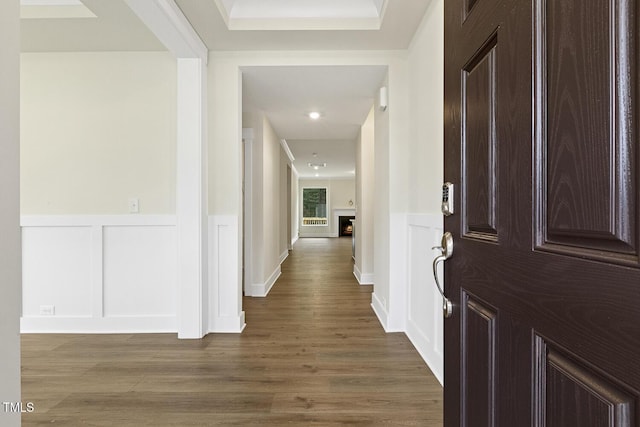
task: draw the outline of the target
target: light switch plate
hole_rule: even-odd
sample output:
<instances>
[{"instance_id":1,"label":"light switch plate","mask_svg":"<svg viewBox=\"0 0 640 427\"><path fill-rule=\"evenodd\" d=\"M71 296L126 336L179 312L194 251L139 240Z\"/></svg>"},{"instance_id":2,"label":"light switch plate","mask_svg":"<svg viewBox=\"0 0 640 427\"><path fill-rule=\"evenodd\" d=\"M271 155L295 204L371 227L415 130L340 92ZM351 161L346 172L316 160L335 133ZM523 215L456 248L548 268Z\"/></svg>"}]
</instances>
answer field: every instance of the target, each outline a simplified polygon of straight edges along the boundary
<instances>
[{"instance_id":1,"label":"light switch plate","mask_svg":"<svg viewBox=\"0 0 640 427\"><path fill-rule=\"evenodd\" d=\"M131 197L133 198L129 198L128 203L129 209L129 213L139 213L139 199L137 198Z\"/></svg>"}]
</instances>

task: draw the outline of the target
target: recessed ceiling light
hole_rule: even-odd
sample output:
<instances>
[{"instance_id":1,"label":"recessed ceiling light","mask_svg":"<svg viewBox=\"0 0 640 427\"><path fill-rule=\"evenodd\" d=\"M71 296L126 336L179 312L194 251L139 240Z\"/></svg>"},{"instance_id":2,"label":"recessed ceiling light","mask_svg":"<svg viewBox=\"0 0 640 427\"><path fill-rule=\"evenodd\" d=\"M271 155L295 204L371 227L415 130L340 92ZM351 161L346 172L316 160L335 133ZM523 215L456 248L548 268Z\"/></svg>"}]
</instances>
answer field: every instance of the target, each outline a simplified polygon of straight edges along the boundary
<instances>
[{"instance_id":1,"label":"recessed ceiling light","mask_svg":"<svg viewBox=\"0 0 640 427\"><path fill-rule=\"evenodd\" d=\"M326 167L326 163L313 163L309 162L308 165L310 167L316 170L318 170L321 168L322 168Z\"/></svg>"},{"instance_id":2,"label":"recessed ceiling light","mask_svg":"<svg viewBox=\"0 0 640 427\"><path fill-rule=\"evenodd\" d=\"M320 113L315 111L309 113L309 118L313 119L311 120L316 120L320 118Z\"/></svg>"}]
</instances>

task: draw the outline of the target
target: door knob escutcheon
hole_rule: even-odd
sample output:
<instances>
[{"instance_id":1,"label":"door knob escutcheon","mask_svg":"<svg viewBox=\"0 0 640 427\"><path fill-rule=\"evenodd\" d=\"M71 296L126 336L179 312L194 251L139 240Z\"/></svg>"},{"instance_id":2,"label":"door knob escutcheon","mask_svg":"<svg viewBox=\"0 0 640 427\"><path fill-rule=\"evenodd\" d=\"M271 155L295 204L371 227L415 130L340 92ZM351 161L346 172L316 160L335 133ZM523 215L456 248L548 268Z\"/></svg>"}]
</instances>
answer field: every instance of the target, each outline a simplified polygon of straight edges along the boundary
<instances>
[{"instance_id":1,"label":"door knob escutcheon","mask_svg":"<svg viewBox=\"0 0 640 427\"><path fill-rule=\"evenodd\" d=\"M442 237L441 246L436 246L431 249L440 249L441 254L433 260L433 273L436 286L442 298L443 317L447 318L451 316L453 312L453 304L445 295L444 290L439 281L438 268L438 264L447 260L453 255L453 235L449 232L445 232Z\"/></svg>"}]
</instances>

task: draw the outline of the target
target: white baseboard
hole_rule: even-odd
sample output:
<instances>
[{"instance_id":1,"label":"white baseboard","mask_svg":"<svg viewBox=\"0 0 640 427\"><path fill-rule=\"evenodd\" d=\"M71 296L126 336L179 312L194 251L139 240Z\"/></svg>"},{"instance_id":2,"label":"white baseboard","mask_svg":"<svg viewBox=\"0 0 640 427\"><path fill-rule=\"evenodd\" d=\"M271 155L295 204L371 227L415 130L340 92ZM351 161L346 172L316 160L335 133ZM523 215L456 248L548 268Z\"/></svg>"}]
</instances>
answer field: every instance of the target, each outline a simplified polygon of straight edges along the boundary
<instances>
[{"instance_id":1,"label":"white baseboard","mask_svg":"<svg viewBox=\"0 0 640 427\"><path fill-rule=\"evenodd\" d=\"M281 267L279 264L277 267L265 283L256 284L252 284L252 288L251 297L266 297L277 280L281 274Z\"/></svg>"},{"instance_id":2,"label":"white baseboard","mask_svg":"<svg viewBox=\"0 0 640 427\"><path fill-rule=\"evenodd\" d=\"M300 233L300 238L328 238L337 237L337 234L328 232L330 233Z\"/></svg>"},{"instance_id":3,"label":"white baseboard","mask_svg":"<svg viewBox=\"0 0 640 427\"><path fill-rule=\"evenodd\" d=\"M291 246L293 249L293 247L298 240L299 238L299 236L296 236L292 238L291 242Z\"/></svg>"},{"instance_id":4,"label":"white baseboard","mask_svg":"<svg viewBox=\"0 0 640 427\"><path fill-rule=\"evenodd\" d=\"M245 313L244 311L238 316L223 316L215 317L210 320L210 333L241 333L244 329L246 325L245 320Z\"/></svg>"},{"instance_id":5,"label":"white baseboard","mask_svg":"<svg viewBox=\"0 0 640 427\"><path fill-rule=\"evenodd\" d=\"M21 317L21 333L83 333L87 334L128 333L177 333L177 316L129 316L107 317L74 317L52 316Z\"/></svg>"},{"instance_id":6,"label":"white baseboard","mask_svg":"<svg viewBox=\"0 0 640 427\"><path fill-rule=\"evenodd\" d=\"M386 332L390 332L387 329L388 318L388 314L385 308L383 303L378 298L374 291L372 294L372 301L371 306L374 312L378 318L382 326Z\"/></svg>"},{"instance_id":7,"label":"white baseboard","mask_svg":"<svg viewBox=\"0 0 640 427\"><path fill-rule=\"evenodd\" d=\"M289 254L289 250L285 250L280 256L280 264L281 264L288 258Z\"/></svg>"},{"instance_id":8,"label":"white baseboard","mask_svg":"<svg viewBox=\"0 0 640 427\"><path fill-rule=\"evenodd\" d=\"M374 274L372 273L365 274L361 273L357 266L354 263L354 266L353 273L357 280L360 285L373 285L374 283Z\"/></svg>"},{"instance_id":9,"label":"white baseboard","mask_svg":"<svg viewBox=\"0 0 640 427\"><path fill-rule=\"evenodd\" d=\"M406 335L412 343L439 382L444 386L444 365L443 354L436 350L443 344L436 345L428 338L412 320L407 321L407 328Z\"/></svg>"}]
</instances>

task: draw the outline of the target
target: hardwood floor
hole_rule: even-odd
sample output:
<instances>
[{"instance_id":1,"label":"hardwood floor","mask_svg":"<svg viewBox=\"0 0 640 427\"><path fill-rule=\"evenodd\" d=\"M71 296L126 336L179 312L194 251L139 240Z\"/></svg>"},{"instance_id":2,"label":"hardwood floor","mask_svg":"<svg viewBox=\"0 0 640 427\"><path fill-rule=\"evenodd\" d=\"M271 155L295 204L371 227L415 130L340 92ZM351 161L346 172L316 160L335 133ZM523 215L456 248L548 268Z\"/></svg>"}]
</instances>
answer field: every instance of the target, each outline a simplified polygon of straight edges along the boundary
<instances>
[{"instance_id":1,"label":"hardwood floor","mask_svg":"<svg viewBox=\"0 0 640 427\"><path fill-rule=\"evenodd\" d=\"M211 334L200 340L178 340L175 334L125 335L22 335L22 367L23 402L34 402L35 412L23 414L23 426L50 425L77 426L191 426L195 425L252 426L331 426L342 425L365 426L442 426L442 388L403 333L385 334L371 308L371 286L358 286L352 274L351 241L348 237L329 239L300 239L282 267L283 273L267 298L244 298L247 326L242 334Z\"/></svg>"}]
</instances>

